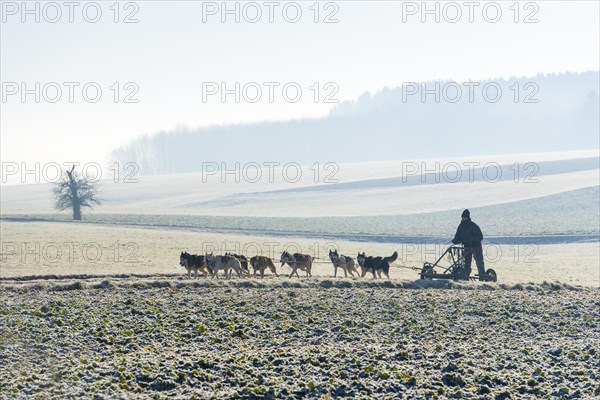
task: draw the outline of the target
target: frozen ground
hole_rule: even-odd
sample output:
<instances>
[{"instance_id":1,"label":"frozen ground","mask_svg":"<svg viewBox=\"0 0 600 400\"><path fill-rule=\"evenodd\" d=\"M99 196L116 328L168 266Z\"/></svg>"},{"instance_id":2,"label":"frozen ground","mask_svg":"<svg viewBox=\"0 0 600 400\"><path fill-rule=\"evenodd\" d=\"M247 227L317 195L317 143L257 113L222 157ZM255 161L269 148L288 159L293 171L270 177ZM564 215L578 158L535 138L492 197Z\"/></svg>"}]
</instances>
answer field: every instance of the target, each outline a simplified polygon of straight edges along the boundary
<instances>
[{"instance_id":1,"label":"frozen ground","mask_svg":"<svg viewBox=\"0 0 600 400\"><path fill-rule=\"evenodd\" d=\"M597 328L600 322L598 289L577 289L551 284L508 287L460 285L426 289L410 285L363 283L325 280L291 287L284 282L260 287L248 282L238 281L216 285L196 285L159 280L127 285L106 281L93 285L78 284L52 288L35 286L3 291L0 307L0 398L118 397L155 398L242 398L246 399L299 398L467 398L476 399L543 398L594 398L600 396L599 367L600 338Z\"/></svg>"}]
</instances>

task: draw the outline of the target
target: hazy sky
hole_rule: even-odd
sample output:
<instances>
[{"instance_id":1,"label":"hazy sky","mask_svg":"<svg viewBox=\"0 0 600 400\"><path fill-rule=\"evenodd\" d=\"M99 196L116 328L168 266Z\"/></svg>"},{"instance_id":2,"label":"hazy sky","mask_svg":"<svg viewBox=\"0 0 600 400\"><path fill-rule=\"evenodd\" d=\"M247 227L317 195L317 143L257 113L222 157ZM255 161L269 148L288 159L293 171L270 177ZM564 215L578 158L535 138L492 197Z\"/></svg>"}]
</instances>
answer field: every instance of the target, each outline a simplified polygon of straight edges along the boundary
<instances>
[{"instance_id":1,"label":"hazy sky","mask_svg":"<svg viewBox=\"0 0 600 400\"><path fill-rule=\"evenodd\" d=\"M195 127L215 124L286 119L325 115L334 104L322 102L325 95L339 88L333 99L353 99L365 91L375 92L386 86L397 86L404 82L450 79L460 82L490 78L599 69L599 3L595 1L552 1L520 2L517 24L513 1L499 2L502 15L497 23L486 22L496 17L496 3L482 2L472 10L474 22L469 22L469 8L461 1L452 4L438 3L440 22L436 24L434 15L421 15L421 2L320 2L317 24L313 2L280 2L272 8L274 23L269 22L269 7L266 2L246 3L227 2L229 9L239 8L240 22L236 24L234 15L222 15L221 2L163 1L140 1L120 4L119 23L114 22L113 2L99 2L102 14L96 24L83 19L83 7L89 20L95 19L95 7L83 1L73 11L74 23L69 23L69 9L62 5L58 19L56 10L39 2L40 23L35 22L33 13L23 15L21 2L2 2L1 49L1 80L4 88L1 109L1 161L38 162L75 160L103 162L108 152L138 136L181 126ZM218 95L203 100L203 86L207 82L226 83L232 89L236 83L258 82L263 98L254 104L242 99L238 104L230 94L223 104ZM284 101L281 86L294 81L303 91L297 104ZM95 81L103 92L96 104L83 99L82 86ZM39 81L41 100L36 104L33 93L21 101L21 82L32 90ZM124 103L122 98L137 86L136 103ZM57 95L50 82L57 82L63 97L54 104L47 101ZM273 104L268 101L268 88L263 82L276 82ZM298 7L303 13L296 24L284 20L284 6L288 20L294 20ZM73 103L69 102L69 87L63 82L74 82ZM315 81L320 83L319 102L313 100ZM119 103L114 103L115 82L119 82ZM131 13L138 23L123 23L123 19ZM338 23L323 23L323 19L330 14ZM251 23L259 8L262 14L259 22ZM455 23L457 8L457 3L463 16ZM248 97L255 97L254 87L248 86ZM523 23L528 16L538 23ZM436 7L435 2L427 2L430 9ZM34 9L36 3L30 1L27 6ZM87 95L94 97L93 85ZM19 93L10 96L17 86Z\"/></svg>"}]
</instances>

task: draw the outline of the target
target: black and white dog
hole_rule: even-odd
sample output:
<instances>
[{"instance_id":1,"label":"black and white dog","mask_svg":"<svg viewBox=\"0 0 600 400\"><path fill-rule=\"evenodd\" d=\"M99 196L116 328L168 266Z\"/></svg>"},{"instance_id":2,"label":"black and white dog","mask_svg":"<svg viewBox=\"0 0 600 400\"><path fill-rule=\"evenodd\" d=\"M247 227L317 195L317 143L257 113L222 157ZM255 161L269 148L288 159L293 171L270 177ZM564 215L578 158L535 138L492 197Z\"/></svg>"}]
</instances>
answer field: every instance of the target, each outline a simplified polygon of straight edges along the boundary
<instances>
[{"instance_id":1,"label":"black and white dog","mask_svg":"<svg viewBox=\"0 0 600 400\"><path fill-rule=\"evenodd\" d=\"M378 257L366 256L364 252L357 255L357 260L361 268L361 277L363 277L369 272L373 273L373 278L376 279L377 277L382 278L382 272L390 280L389 271L390 267L390 263L393 263L398 257L397 250L389 257Z\"/></svg>"}]
</instances>

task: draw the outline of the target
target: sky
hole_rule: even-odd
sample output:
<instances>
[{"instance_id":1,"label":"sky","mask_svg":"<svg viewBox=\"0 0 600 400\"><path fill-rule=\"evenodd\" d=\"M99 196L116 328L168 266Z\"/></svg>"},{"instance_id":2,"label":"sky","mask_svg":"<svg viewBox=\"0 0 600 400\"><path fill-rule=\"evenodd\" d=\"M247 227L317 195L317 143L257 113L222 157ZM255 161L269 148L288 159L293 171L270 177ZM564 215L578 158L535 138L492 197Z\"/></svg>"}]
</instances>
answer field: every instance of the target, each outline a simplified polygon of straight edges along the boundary
<instances>
[{"instance_id":1,"label":"sky","mask_svg":"<svg viewBox=\"0 0 600 400\"><path fill-rule=\"evenodd\" d=\"M112 150L140 136L184 126L191 128L214 125L325 116L338 100L355 99L366 91L375 92L407 82L447 79L459 82L553 73L600 70L599 1L548 1L526 2L481 2L471 11L465 2L427 2L432 14L423 14L422 2L360 1L330 2L226 2L231 14L224 13L222 2L162 1L108 2L78 2L69 21L69 7L57 1L58 9L43 2L3 2L0 35L0 79L3 88L0 115L0 158L3 163L41 163L73 161L102 163ZM231 93L221 100L221 88L233 89L239 81L239 103ZM22 88L33 91L22 98ZM102 91L95 103L96 87ZM34 13L23 11L23 3ZM272 87L273 102L267 98ZM72 87L73 102L68 99ZM263 96L256 100L259 88Z\"/></svg>"}]
</instances>

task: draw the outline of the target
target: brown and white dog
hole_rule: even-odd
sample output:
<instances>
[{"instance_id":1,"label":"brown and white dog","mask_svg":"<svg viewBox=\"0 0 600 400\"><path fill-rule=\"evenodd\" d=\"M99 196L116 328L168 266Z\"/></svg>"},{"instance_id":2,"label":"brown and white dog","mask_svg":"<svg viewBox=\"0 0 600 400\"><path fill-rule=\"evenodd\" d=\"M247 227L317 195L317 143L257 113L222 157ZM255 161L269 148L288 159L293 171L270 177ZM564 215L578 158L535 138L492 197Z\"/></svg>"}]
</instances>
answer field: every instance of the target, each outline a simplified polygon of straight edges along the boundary
<instances>
[{"instance_id":1,"label":"brown and white dog","mask_svg":"<svg viewBox=\"0 0 600 400\"><path fill-rule=\"evenodd\" d=\"M312 264L312 258L310 255L306 255L298 253L291 254L285 250L281 256L280 260L282 268L286 263L293 269L289 277L291 278L295 273L299 278L298 269L306 272L306 276L312 276L311 272Z\"/></svg>"},{"instance_id":2,"label":"brown and white dog","mask_svg":"<svg viewBox=\"0 0 600 400\"><path fill-rule=\"evenodd\" d=\"M191 280L191 275L192 271L195 272L195 277L197 278L200 271L206 277L210 274L212 274L212 270L208 265L205 260L205 256L190 254L186 252L181 252L180 257L180 265L186 268L188 276Z\"/></svg>"},{"instance_id":3,"label":"brown and white dog","mask_svg":"<svg viewBox=\"0 0 600 400\"><path fill-rule=\"evenodd\" d=\"M341 254L338 254L337 250L333 251L329 250L329 257L334 267L334 277L337 277L337 271L340 267L344 272L346 278L349 272L353 278L355 272L358 278L359 273L355 265L354 259L348 256L345 256Z\"/></svg>"},{"instance_id":4,"label":"brown and white dog","mask_svg":"<svg viewBox=\"0 0 600 400\"><path fill-rule=\"evenodd\" d=\"M255 256L251 257L249 261L254 270L254 277L256 277L257 271L260 271L261 278L264 277L264 271L268 268L276 276L278 276L276 269L270 257L263 256Z\"/></svg>"},{"instance_id":5,"label":"brown and white dog","mask_svg":"<svg viewBox=\"0 0 600 400\"><path fill-rule=\"evenodd\" d=\"M238 259L239 262L244 273L249 276L250 275L249 266L248 268L249 261L247 257L243 255L239 255L234 253L228 253L230 252L226 253L225 252L225 256L232 256ZM228 274L229 272L229 277L230 279L232 273L232 269L229 269Z\"/></svg>"}]
</instances>

